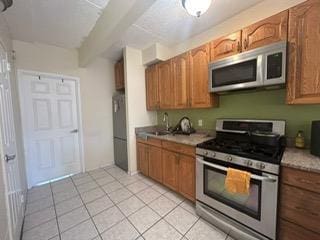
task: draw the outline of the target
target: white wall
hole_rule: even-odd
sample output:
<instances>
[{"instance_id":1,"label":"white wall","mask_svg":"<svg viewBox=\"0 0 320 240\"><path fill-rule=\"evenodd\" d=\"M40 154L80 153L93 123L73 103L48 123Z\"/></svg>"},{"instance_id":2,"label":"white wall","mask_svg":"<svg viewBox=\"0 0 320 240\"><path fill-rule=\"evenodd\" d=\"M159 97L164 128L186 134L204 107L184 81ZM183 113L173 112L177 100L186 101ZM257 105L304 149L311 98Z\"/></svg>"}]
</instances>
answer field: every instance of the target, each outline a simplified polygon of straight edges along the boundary
<instances>
[{"instance_id":1,"label":"white wall","mask_svg":"<svg viewBox=\"0 0 320 240\"><path fill-rule=\"evenodd\" d=\"M78 53L76 49L66 49L48 45L36 43L29 43L18 41L13 41L13 47L16 53L16 67L20 69L38 71L80 77L80 84L82 111L84 146L84 150L85 166L86 170L91 170L114 163L113 150L113 142L112 103L112 95L114 91L114 77L113 62L101 58L97 59L85 68L78 68Z\"/></svg>"},{"instance_id":2,"label":"white wall","mask_svg":"<svg viewBox=\"0 0 320 240\"><path fill-rule=\"evenodd\" d=\"M137 171L136 150L136 142L135 127L141 127L155 125L157 124L157 117L156 112L150 112L146 110L146 102L145 79L145 68L142 61L142 54L141 50L134 49L127 46L124 51L125 79L126 96L127 116L127 138L128 154L129 174L133 174Z\"/></svg>"}]
</instances>

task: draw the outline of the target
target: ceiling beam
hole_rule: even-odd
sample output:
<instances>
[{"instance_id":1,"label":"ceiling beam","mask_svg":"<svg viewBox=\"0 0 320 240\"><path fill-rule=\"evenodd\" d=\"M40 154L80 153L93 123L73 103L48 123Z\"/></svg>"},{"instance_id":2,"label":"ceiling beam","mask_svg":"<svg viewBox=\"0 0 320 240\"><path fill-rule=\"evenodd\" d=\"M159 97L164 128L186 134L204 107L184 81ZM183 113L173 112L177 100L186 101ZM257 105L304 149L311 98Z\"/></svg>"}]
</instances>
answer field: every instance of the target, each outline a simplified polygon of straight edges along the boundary
<instances>
[{"instance_id":1,"label":"ceiling beam","mask_svg":"<svg viewBox=\"0 0 320 240\"><path fill-rule=\"evenodd\" d=\"M157 0L110 0L110 1L102 13L95 26L89 35L84 41L79 49L79 63L80 67L85 67L89 63L108 49L115 43L119 40L125 31Z\"/></svg>"}]
</instances>

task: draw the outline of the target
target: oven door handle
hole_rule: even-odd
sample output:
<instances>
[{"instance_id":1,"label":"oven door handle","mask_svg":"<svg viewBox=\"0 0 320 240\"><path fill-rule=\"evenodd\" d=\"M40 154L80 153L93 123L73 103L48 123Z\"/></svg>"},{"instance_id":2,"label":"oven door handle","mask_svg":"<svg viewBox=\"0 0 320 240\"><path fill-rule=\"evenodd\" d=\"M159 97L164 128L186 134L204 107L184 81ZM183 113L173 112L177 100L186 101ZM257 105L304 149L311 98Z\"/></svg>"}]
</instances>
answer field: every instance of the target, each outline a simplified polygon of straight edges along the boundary
<instances>
[{"instance_id":1,"label":"oven door handle","mask_svg":"<svg viewBox=\"0 0 320 240\"><path fill-rule=\"evenodd\" d=\"M227 172L228 168L217 164L211 163L206 162L199 158L197 158L197 161L202 164L209 166L213 168ZM253 174L251 174L251 178L256 180L270 182L276 182L277 180L271 177L267 176L261 176Z\"/></svg>"}]
</instances>

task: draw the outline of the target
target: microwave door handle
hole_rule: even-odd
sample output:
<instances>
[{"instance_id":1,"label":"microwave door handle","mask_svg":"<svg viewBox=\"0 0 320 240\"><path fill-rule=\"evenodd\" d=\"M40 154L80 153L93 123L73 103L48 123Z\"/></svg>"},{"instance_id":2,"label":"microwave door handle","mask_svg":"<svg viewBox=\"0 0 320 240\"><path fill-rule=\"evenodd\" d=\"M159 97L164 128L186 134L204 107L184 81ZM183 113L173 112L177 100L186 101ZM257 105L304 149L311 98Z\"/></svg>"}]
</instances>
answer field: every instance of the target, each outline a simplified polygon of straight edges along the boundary
<instances>
[{"instance_id":1,"label":"microwave door handle","mask_svg":"<svg viewBox=\"0 0 320 240\"><path fill-rule=\"evenodd\" d=\"M217 165L219 164L209 163L207 162L202 160L201 158L197 158L197 161L202 164L206 165L219 170L227 172L228 168L223 166ZM271 177L265 176L261 176L253 174L251 174L251 178L256 180L270 182L276 182L276 179L275 179Z\"/></svg>"},{"instance_id":2,"label":"microwave door handle","mask_svg":"<svg viewBox=\"0 0 320 240\"><path fill-rule=\"evenodd\" d=\"M266 60L265 62L264 57L262 54L257 57L257 80L262 87L264 80L264 73L265 75L264 71L265 65Z\"/></svg>"}]
</instances>

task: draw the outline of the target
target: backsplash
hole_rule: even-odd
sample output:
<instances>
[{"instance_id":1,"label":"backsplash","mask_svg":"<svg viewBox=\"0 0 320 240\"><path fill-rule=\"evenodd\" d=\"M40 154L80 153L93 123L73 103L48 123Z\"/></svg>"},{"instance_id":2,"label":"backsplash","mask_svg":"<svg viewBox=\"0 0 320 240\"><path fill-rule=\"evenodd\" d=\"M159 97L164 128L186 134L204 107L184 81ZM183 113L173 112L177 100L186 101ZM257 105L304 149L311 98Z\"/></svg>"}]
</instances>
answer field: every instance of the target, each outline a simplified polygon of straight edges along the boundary
<instances>
[{"instance_id":1,"label":"backsplash","mask_svg":"<svg viewBox=\"0 0 320 240\"><path fill-rule=\"evenodd\" d=\"M286 120L287 125L286 132L287 137L295 137L298 130L303 130L308 141L310 138L311 121L316 120L320 120L320 105L286 105L286 93L285 89L279 89L277 90L251 91L243 92L235 92L220 96L220 103L218 108L186 110L176 110L158 111L157 113L159 126L163 124L162 119L164 111L169 114L170 125L173 126L178 123L179 119L185 116L189 117L195 129L215 129L215 120L219 118L235 118L258 119L273 119ZM203 126L199 128L198 122L201 118L203 122Z\"/></svg>"}]
</instances>

